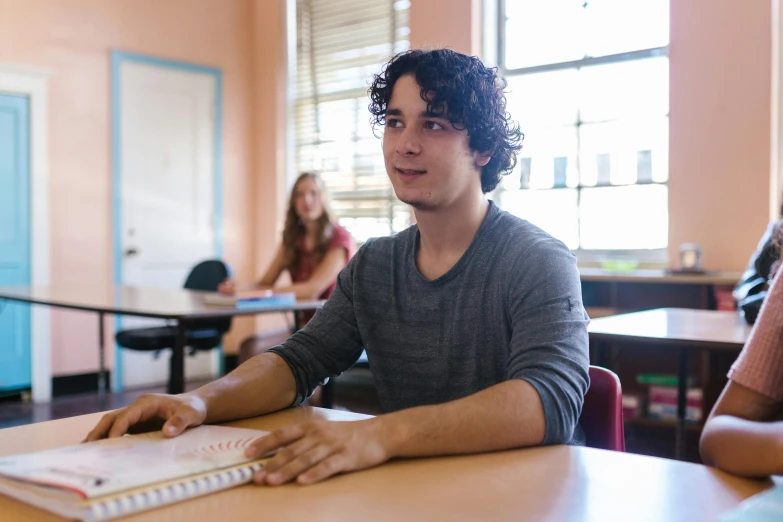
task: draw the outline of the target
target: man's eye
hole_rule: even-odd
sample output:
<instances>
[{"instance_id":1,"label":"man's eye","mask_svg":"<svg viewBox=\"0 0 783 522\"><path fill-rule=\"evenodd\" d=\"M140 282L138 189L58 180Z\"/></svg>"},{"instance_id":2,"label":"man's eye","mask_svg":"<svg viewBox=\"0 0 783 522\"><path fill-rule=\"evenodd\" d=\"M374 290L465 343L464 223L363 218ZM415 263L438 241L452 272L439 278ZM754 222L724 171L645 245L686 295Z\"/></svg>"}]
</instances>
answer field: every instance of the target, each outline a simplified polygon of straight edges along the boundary
<instances>
[{"instance_id":1,"label":"man's eye","mask_svg":"<svg viewBox=\"0 0 783 522\"><path fill-rule=\"evenodd\" d=\"M441 130L445 129L445 127L439 123L433 121L429 121L425 123L425 128L433 130Z\"/></svg>"},{"instance_id":2,"label":"man's eye","mask_svg":"<svg viewBox=\"0 0 783 522\"><path fill-rule=\"evenodd\" d=\"M402 126L402 122L398 119L394 118L390 118L392 119L387 119L386 123L387 127L393 128L397 128Z\"/></svg>"}]
</instances>

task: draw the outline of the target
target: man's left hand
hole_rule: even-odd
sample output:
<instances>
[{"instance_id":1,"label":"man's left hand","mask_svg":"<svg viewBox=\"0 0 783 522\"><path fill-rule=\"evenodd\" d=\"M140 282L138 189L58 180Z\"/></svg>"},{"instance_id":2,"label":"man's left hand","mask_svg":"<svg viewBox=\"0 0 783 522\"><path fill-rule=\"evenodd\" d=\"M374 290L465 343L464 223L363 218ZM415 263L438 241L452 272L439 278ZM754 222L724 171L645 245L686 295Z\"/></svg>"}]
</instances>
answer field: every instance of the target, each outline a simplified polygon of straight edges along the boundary
<instances>
[{"instance_id":1,"label":"man's left hand","mask_svg":"<svg viewBox=\"0 0 783 522\"><path fill-rule=\"evenodd\" d=\"M254 481L259 484L280 485L294 480L300 484L310 484L318 482L336 474L369 468L387 461L391 457L388 446L388 433L384 433L383 423L380 417L361 421L343 422L313 421L281 428L254 442L246 451L247 456L255 458L277 449L277 454L264 464L264 468L254 475Z\"/></svg>"}]
</instances>

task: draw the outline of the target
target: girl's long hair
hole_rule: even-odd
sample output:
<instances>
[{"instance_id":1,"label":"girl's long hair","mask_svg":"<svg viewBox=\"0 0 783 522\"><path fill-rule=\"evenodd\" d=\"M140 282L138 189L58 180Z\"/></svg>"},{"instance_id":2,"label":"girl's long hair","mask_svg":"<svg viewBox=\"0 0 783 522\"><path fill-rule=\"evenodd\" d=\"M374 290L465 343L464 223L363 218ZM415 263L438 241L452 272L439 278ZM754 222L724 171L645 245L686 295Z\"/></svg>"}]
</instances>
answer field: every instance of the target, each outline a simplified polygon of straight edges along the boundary
<instances>
[{"instance_id":1,"label":"girl's long hair","mask_svg":"<svg viewBox=\"0 0 783 522\"><path fill-rule=\"evenodd\" d=\"M332 236L334 220L329 209L326 189L319 175L313 172L305 172L298 176L291 191L288 208L286 215L283 233L283 246L286 257L286 268L292 269L298 266L300 255L297 245L298 241L305 236L306 231L304 225L296 212L295 203L296 190L301 181L308 178L314 180L319 189L319 196L321 200L323 211L317 222L317 238L314 250L314 260L316 265L322 261L327 251Z\"/></svg>"}]
</instances>

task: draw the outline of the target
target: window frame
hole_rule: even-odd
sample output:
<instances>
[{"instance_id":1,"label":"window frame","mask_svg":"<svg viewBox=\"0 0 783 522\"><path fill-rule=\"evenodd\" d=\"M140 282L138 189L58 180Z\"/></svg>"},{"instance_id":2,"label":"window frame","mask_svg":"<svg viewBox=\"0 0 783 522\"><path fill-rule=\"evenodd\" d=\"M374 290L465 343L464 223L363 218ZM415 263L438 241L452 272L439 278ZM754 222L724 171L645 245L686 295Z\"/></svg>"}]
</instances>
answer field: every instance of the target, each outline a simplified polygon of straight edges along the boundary
<instances>
[{"instance_id":1,"label":"window frame","mask_svg":"<svg viewBox=\"0 0 783 522\"><path fill-rule=\"evenodd\" d=\"M489 14L487 27L489 38L485 39L485 44L492 58L491 63L496 64L499 75L506 79L523 75L566 70L579 70L586 67L635 61L660 57L669 57L670 45L595 57L588 56L575 60L509 69L505 68L506 30L506 2L511 0L489 0L493 8L485 9L485 15ZM627 258L637 260L641 265L668 266L669 238L667 233L667 247L656 249L584 249L580 247L572 250L579 260L579 265L598 265L607 258L618 259ZM581 189L593 187L584 187L580 184L575 187L568 187L577 191L577 201L581 201ZM648 182L634 183L638 185L653 184L668 186L668 177L666 182ZM586 123L578 119L574 125L578 140L580 126ZM561 186L544 189L523 189L526 190L560 190ZM496 45L491 47L487 45L493 36ZM496 190L499 196L504 190L501 184ZM665 115L668 120L669 113Z\"/></svg>"}]
</instances>

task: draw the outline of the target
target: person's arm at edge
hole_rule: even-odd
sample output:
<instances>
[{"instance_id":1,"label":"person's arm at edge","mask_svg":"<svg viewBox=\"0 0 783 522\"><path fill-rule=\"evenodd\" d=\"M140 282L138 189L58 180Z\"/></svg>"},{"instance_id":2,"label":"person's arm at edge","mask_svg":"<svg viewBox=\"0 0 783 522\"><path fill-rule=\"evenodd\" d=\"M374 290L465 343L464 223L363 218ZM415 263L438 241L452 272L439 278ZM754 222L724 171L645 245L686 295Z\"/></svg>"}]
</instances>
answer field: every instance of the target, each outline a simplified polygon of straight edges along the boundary
<instances>
[{"instance_id":1,"label":"person's arm at edge","mask_svg":"<svg viewBox=\"0 0 783 522\"><path fill-rule=\"evenodd\" d=\"M783 473L783 422L779 422L783 411L783 351L780 344L783 340L783 282L780 273L773 282L746 344L729 374L729 381L709 416L701 436L700 448L704 462L734 474L755 477Z\"/></svg>"},{"instance_id":2,"label":"person's arm at edge","mask_svg":"<svg viewBox=\"0 0 783 522\"><path fill-rule=\"evenodd\" d=\"M760 477L783 473L783 421L768 422L780 412L780 404L765 396L733 381L729 381L709 417L705 425L700 442L700 451L705 464L714 466L733 474L748 477Z\"/></svg>"}]
</instances>

